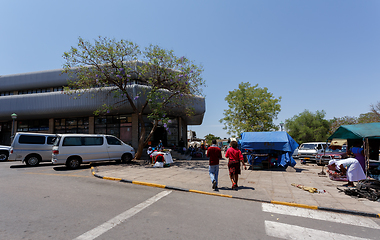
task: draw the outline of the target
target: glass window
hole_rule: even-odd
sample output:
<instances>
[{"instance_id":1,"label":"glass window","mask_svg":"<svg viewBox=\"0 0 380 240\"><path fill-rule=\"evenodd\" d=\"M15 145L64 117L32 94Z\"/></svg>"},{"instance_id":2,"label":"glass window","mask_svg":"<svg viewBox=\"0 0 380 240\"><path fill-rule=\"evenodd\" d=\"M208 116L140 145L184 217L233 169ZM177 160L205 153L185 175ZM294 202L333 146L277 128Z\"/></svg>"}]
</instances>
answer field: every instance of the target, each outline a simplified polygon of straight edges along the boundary
<instances>
[{"instance_id":1,"label":"glass window","mask_svg":"<svg viewBox=\"0 0 380 240\"><path fill-rule=\"evenodd\" d=\"M63 141L62 146L80 146L82 145L81 140L81 138L79 137L65 137Z\"/></svg>"},{"instance_id":2,"label":"glass window","mask_svg":"<svg viewBox=\"0 0 380 240\"><path fill-rule=\"evenodd\" d=\"M109 145L121 145L121 143L117 138L109 136L106 136L107 142Z\"/></svg>"},{"instance_id":3,"label":"glass window","mask_svg":"<svg viewBox=\"0 0 380 240\"><path fill-rule=\"evenodd\" d=\"M36 136L24 135L20 135L19 139L19 143L22 144L44 144L45 142L45 136Z\"/></svg>"},{"instance_id":4,"label":"glass window","mask_svg":"<svg viewBox=\"0 0 380 240\"><path fill-rule=\"evenodd\" d=\"M55 142L56 138L57 137L47 137L47 144L50 145L51 145Z\"/></svg>"},{"instance_id":5,"label":"glass window","mask_svg":"<svg viewBox=\"0 0 380 240\"><path fill-rule=\"evenodd\" d=\"M90 146L99 145L103 145L103 137L82 137L83 145Z\"/></svg>"}]
</instances>

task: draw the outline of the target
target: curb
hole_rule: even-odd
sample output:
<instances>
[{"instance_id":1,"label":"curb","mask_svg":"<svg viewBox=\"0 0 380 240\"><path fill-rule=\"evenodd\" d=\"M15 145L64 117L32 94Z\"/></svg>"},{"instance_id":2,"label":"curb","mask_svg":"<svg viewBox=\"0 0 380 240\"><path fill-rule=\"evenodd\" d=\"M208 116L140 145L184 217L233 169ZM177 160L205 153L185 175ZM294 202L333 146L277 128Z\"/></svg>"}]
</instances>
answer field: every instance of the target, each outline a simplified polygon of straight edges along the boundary
<instances>
[{"instance_id":1,"label":"curb","mask_svg":"<svg viewBox=\"0 0 380 240\"><path fill-rule=\"evenodd\" d=\"M126 180L121 178L107 177L96 174L94 167L91 167L91 171L94 176L101 179L117 181L126 183L130 183L134 184L167 189L179 191L196 193L201 194L223 197L238 199L242 200L258 202L275 204L279 205L283 205L301 208L317 210L321 210L331 212L348 214L376 218L380 218L380 212L379 214L363 212L350 210L341 209L337 209L322 207L309 205L278 201L270 200L271 201L250 198L246 198L223 194L214 193L196 190L188 189L181 188L164 185L138 181Z\"/></svg>"}]
</instances>

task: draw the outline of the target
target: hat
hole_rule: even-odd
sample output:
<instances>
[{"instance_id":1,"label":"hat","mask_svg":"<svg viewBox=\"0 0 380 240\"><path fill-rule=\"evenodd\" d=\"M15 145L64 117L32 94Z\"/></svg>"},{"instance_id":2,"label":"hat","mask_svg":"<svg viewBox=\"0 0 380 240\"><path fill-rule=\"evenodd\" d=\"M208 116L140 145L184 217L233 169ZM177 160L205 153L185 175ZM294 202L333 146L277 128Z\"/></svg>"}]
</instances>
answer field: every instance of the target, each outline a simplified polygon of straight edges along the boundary
<instances>
[{"instance_id":1,"label":"hat","mask_svg":"<svg viewBox=\"0 0 380 240\"><path fill-rule=\"evenodd\" d=\"M152 149L152 147L148 147L148 149Z\"/></svg>"},{"instance_id":2,"label":"hat","mask_svg":"<svg viewBox=\"0 0 380 240\"><path fill-rule=\"evenodd\" d=\"M336 160L330 160L328 165L336 164L335 165L337 164Z\"/></svg>"}]
</instances>

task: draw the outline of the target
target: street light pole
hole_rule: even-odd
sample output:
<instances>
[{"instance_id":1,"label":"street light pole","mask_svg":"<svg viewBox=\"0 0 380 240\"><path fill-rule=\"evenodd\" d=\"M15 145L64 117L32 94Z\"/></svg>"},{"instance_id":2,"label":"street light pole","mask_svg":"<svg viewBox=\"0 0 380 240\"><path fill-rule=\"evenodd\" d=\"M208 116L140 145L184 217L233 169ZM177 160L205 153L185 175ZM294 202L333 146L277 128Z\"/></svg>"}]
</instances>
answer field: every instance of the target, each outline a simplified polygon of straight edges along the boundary
<instances>
[{"instance_id":1,"label":"street light pole","mask_svg":"<svg viewBox=\"0 0 380 240\"><path fill-rule=\"evenodd\" d=\"M283 131L284 122L283 124L282 120L280 123L281 131Z\"/></svg>"},{"instance_id":2,"label":"street light pole","mask_svg":"<svg viewBox=\"0 0 380 240\"><path fill-rule=\"evenodd\" d=\"M12 120L11 139L11 144L13 141L14 136L15 132L15 128L14 130L15 126L15 120L17 119L17 115L18 114L14 113L12 114L11 115Z\"/></svg>"}]
</instances>

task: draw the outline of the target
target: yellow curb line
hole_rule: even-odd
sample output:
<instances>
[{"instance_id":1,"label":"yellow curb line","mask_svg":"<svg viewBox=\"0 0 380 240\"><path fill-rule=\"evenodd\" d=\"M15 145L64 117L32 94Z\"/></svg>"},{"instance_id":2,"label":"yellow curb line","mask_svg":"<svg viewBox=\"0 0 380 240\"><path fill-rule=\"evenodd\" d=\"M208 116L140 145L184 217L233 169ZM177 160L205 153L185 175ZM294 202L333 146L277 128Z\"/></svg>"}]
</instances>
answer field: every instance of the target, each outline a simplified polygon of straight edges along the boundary
<instances>
[{"instance_id":1,"label":"yellow curb line","mask_svg":"<svg viewBox=\"0 0 380 240\"><path fill-rule=\"evenodd\" d=\"M314 206L302 204L292 203L287 202L275 201L272 200L271 203L276 204L291 206L296 207L305 208L317 210L318 208L318 206Z\"/></svg>"},{"instance_id":2,"label":"yellow curb line","mask_svg":"<svg viewBox=\"0 0 380 240\"><path fill-rule=\"evenodd\" d=\"M190 192L202 194L209 195L219 196L224 197L233 198L233 196L229 195L214 193L207 192L195 190L187 190Z\"/></svg>"},{"instance_id":3,"label":"yellow curb line","mask_svg":"<svg viewBox=\"0 0 380 240\"><path fill-rule=\"evenodd\" d=\"M107 177L103 177L103 179L110 180L120 181L123 179L119 178Z\"/></svg>"},{"instance_id":4,"label":"yellow curb line","mask_svg":"<svg viewBox=\"0 0 380 240\"><path fill-rule=\"evenodd\" d=\"M142 185L148 186L161 188L165 188L166 186L167 185L157 184L144 182L136 181L132 181L133 184Z\"/></svg>"}]
</instances>

